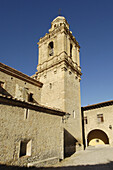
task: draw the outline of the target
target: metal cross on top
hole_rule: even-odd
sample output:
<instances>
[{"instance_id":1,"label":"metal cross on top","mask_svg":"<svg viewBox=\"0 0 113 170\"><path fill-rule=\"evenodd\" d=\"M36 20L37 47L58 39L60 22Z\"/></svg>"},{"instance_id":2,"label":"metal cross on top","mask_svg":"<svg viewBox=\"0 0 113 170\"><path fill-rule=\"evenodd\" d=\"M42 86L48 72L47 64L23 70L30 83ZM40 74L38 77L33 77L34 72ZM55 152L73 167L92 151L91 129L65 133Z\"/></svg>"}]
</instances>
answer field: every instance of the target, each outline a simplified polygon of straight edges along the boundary
<instances>
[{"instance_id":1,"label":"metal cross on top","mask_svg":"<svg viewBox=\"0 0 113 170\"><path fill-rule=\"evenodd\" d=\"M58 14L60 17L61 15L61 9L59 7Z\"/></svg>"}]
</instances>

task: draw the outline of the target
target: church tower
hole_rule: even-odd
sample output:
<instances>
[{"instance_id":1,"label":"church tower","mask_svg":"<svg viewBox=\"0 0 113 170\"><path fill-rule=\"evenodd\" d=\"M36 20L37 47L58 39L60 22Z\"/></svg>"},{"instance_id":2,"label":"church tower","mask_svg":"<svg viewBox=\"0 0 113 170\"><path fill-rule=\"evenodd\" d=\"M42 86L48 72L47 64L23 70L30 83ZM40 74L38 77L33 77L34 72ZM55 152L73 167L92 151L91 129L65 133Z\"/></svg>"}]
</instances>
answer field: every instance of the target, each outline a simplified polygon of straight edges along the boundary
<instances>
[{"instance_id":1,"label":"church tower","mask_svg":"<svg viewBox=\"0 0 113 170\"><path fill-rule=\"evenodd\" d=\"M66 19L62 16L58 16L53 20L51 24L51 28L49 29L49 33L46 33L44 37L40 39L38 43L39 47L39 53L38 64L37 68L38 72L36 73L38 77L38 80L42 82L43 86L41 94L41 104L52 107L61 109L62 110L70 114L69 118L68 119L65 124L65 128L67 129L70 134L76 138L79 144L82 144L82 138L81 109L80 88L81 72L79 54L80 47L78 43L72 33L69 29L69 25Z\"/></svg>"}]
</instances>

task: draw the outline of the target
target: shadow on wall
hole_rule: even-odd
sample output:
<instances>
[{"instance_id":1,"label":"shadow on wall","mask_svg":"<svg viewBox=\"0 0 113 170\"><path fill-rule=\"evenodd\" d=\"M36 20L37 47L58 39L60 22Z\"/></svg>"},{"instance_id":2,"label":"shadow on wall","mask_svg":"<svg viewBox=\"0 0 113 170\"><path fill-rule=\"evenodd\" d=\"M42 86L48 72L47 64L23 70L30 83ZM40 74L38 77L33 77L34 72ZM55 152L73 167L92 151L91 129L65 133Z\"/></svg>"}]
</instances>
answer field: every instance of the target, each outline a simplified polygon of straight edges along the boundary
<instances>
[{"instance_id":1,"label":"shadow on wall","mask_svg":"<svg viewBox=\"0 0 113 170\"><path fill-rule=\"evenodd\" d=\"M85 128L84 121L84 115L83 108L81 106L81 111L82 123L82 132L83 142L84 150L86 148L85 135L84 126Z\"/></svg>"},{"instance_id":2,"label":"shadow on wall","mask_svg":"<svg viewBox=\"0 0 113 170\"><path fill-rule=\"evenodd\" d=\"M43 167L38 168L34 167L30 168L24 167L10 166L0 165L0 170L112 170L113 168L113 162L111 162L107 164L90 165L83 166L85 165L77 166L71 166L63 167L59 167L53 168L55 167L51 167L45 168L47 167L43 168Z\"/></svg>"},{"instance_id":3,"label":"shadow on wall","mask_svg":"<svg viewBox=\"0 0 113 170\"><path fill-rule=\"evenodd\" d=\"M65 158L70 156L76 152L76 143L78 142L65 128L64 130L64 156Z\"/></svg>"},{"instance_id":4,"label":"shadow on wall","mask_svg":"<svg viewBox=\"0 0 113 170\"><path fill-rule=\"evenodd\" d=\"M0 94L7 96L11 96L12 98L11 94L8 93L5 89L0 86Z\"/></svg>"}]
</instances>

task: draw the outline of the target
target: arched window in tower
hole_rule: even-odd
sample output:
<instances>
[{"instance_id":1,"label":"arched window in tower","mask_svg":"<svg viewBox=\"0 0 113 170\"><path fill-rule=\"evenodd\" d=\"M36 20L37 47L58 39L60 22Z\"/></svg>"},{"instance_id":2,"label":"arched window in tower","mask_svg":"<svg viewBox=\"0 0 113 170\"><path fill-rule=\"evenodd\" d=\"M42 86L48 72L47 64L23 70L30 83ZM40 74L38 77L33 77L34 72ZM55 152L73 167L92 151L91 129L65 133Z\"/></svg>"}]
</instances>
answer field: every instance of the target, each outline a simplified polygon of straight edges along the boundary
<instances>
[{"instance_id":1,"label":"arched window in tower","mask_svg":"<svg viewBox=\"0 0 113 170\"><path fill-rule=\"evenodd\" d=\"M70 57L72 57L72 44L70 44Z\"/></svg>"},{"instance_id":2,"label":"arched window in tower","mask_svg":"<svg viewBox=\"0 0 113 170\"><path fill-rule=\"evenodd\" d=\"M49 54L49 56L53 56L54 54L54 46L53 42L50 42L48 46Z\"/></svg>"}]
</instances>

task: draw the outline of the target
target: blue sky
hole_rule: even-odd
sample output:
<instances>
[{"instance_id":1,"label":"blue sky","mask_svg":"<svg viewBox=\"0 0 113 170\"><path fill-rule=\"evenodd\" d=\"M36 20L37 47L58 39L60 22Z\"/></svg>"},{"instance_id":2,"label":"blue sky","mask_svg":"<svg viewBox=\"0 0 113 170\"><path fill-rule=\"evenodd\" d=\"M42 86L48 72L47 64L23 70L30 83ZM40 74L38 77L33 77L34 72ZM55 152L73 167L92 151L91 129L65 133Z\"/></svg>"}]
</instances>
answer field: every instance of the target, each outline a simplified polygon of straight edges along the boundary
<instances>
[{"instance_id":1,"label":"blue sky","mask_svg":"<svg viewBox=\"0 0 113 170\"><path fill-rule=\"evenodd\" d=\"M40 37L43 37L50 27L53 19L58 16L58 9L61 8L61 12L63 16L65 16L67 20L70 25L70 29L76 38L79 43L81 47L80 51L82 74L83 72L81 83L81 100L82 106L95 103L109 100L113 100L113 46L113 0L0 0L0 62L4 63L30 76L36 72L36 68L38 61L38 52L37 43Z\"/></svg>"}]
</instances>

